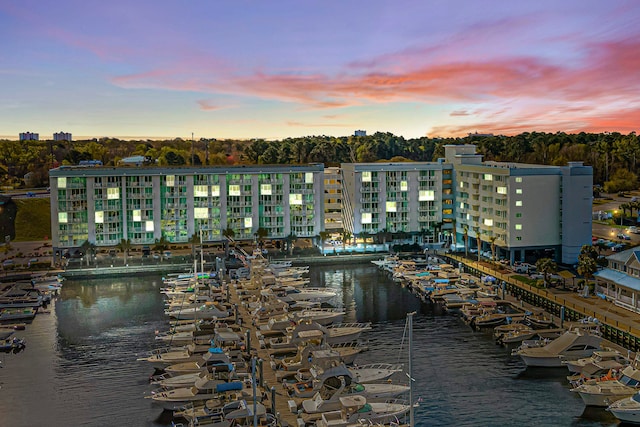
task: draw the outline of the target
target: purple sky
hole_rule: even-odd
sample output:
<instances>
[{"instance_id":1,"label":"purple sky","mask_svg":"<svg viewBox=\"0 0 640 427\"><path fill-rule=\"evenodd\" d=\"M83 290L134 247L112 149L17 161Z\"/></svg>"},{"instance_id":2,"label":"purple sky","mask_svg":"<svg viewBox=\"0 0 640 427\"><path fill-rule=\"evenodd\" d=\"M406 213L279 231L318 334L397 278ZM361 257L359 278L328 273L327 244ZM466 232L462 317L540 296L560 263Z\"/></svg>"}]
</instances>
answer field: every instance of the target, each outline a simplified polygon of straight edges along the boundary
<instances>
[{"instance_id":1,"label":"purple sky","mask_svg":"<svg viewBox=\"0 0 640 427\"><path fill-rule=\"evenodd\" d=\"M33 131L48 139L56 131L72 132L75 138L86 136L155 137L276 138L307 135L350 135L356 129L387 131L407 137L432 136L463 136L472 131L514 134L525 131L568 132L635 131L640 123L640 1L563 0L526 2L518 1L265 1L66 1L0 0L0 135L16 139L19 132Z\"/></svg>"}]
</instances>

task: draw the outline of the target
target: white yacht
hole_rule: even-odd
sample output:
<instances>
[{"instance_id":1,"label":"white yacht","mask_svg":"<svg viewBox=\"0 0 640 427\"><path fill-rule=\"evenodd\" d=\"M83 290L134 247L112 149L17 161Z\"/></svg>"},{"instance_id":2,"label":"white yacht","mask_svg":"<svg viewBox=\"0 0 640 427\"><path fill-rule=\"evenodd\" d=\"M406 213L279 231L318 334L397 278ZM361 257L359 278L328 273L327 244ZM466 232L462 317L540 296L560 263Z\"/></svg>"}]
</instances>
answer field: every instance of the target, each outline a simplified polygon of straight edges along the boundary
<instances>
[{"instance_id":1,"label":"white yacht","mask_svg":"<svg viewBox=\"0 0 640 427\"><path fill-rule=\"evenodd\" d=\"M397 402L390 402L370 403L362 396L347 396L340 398L340 404L341 408L339 410L321 413L319 418L316 422L316 427L345 427L355 425L373 425L396 421L410 411L410 405Z\"/></svg>"},{"instance_id":2,"label":"white yacht","mask_svg":"<svg viewBox=\"0 0 640 427\"><path fill-rule=\"evenodd\" d=\"M570 390L579 394L586 406L597 406L606 407L617 400L631 396L640 390L640 360L637 356L633 362L622 370L622 376L616 380L605 380L601 381L593 380L588 381Z\"/></svg>"},{"instance_id":3,"label":"white yacht","mask_svg":"<svg viewBox=\"0 0 640 427\"><path fill-rule=\"evenodd\" d=\"M219 319L229 317L229 311L222 309L212 302L209 302L197 307L167 311L166 314L174 319L183 320L208 319L217 318Z\"/></svg>"},{"instance_id":4,"label":"white yacht","mask_svg":"<svg viewBox=\"0 0 640 427\"><path fill-rule=\"evenodd\" d=\"M291 313L291 317L297 322L304 320L308 320L316 322L322 325L328 325L332 323L338 323L342 321L345 312L341 310L329 309L310 309Z\"/></svg>"},{"instance_id":5,"label":"white yacht","mask_svg":"<svg viewBox=\"0 0 640 427\"><path fill-rule=\"evenodd\" d=\"M562 360L574 360L591 356L593 352L600 349L602 338L600 335L587 330L577 328L566 332L559 337L545 345L538 347L530 347L525 345L513 350L512 355L520 356L524 362L529 367L562 367Z\"/></svg>"},{"instance_id":6,"label":"white yacht","mask_svg":"<svg viewBox=\"0 0 640 427\"><path fill-rule=\"evenodd\" d=\"M154 393L145 397L151 399L165 409L170 410L177 410L191 403L204 401L216 398L222 394L228 392L241 392L244 387L243 383L239 381L235 382L224 382L214 379L204 378L197 381L193 387L180 388Z\"/></svg>"},{"instance_id":7,"label":"white yacht","mask_svg":"<svg viewBox=\"0 0 640 427\"><path fill-rule=\"evenodd\" d=\"M623 422L633 424L640 424L640 394L636 393L631 396L617 401L608 406L606 410L610 412L618 419Z\"/></svg>"}]
</instances>

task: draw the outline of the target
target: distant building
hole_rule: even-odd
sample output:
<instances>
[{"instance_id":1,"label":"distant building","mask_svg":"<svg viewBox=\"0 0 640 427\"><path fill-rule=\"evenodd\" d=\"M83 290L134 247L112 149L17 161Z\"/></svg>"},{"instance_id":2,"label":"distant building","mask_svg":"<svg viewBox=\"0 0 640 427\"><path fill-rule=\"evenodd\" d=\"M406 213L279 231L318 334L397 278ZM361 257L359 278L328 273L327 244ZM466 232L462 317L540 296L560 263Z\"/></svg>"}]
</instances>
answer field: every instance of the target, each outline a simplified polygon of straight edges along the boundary
<instances>
[{"instance_id":1,"label":"distant building","mask_svg":"<svg viewBox=\"0 0 640 427\"><path fill-rule=\"evenodd\" d=\"M54 133L53 136L53 140L56 141L66 141L71 142L72 140L72 134L61 131L60 132Z\"/></svg>"},{"instance_id":2,"label":"distant building","mask_svg":"<svg viewBox=\"0 0 640 427\"><path fill-rule=\"evenodd\" d=\"M355 136L366 136L366 130L355 130L354 135Z\"/></svg>"},{"instance_id":3,"label":"distant building","mask_svg":"<svg viewBox=\"0 0 640 427\"><path fill-rule=\"evenodd\" d=\"M142 166L145 162L145 156L139 155L135 156L133 156L124 158L119 161L120 166L121 165L128 166Z\"/></svg>"},{"instance_id":4,"label":"distant building","mask_svg":"<svg viewBox=\"0 0 640 427\"><path fill-rule=\"evenodd\" d=\"M468 133L468 137L472 138L473 137L492 137L495 135L492 133L478 133L477 131L474 133Z\"/></svg>"},{"instance_id":5,"label":"distant building","mask_svg":"<svg viewBox=\"0 0 640 427\"><path fill-rule=\"evenodd\" d=\"M324 220L324 231L331 232L343 232L342 207L342 176L340 168L336 167L329 167L324 170Z\"/></svg>"},{"instance_id":6,"label":"distant building","mask_svg":"<svg viewBox=\"0 0 640 427\"><path fill-rule=\"evenodd\" d=\"M37 140L35 141L39 140L39 134L37 133L33 133L28 131L26 132L20 133L19 136L20 141Z\"/></svg>"}]
</instances>

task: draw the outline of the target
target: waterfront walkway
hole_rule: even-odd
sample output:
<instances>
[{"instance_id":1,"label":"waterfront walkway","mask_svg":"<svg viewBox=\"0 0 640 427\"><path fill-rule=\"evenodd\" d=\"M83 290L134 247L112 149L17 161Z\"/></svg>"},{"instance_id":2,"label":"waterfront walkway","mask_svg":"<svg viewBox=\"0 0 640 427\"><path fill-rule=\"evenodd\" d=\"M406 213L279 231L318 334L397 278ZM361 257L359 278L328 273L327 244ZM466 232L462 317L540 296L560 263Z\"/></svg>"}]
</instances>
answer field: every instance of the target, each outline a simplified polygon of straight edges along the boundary
<instances>
[{"instance_id":1,"label":"waterfront walkway","mask_svg":"<svg viewBox=\"0 0 640 427\"><path fill-rule=\"evenodd\" d=\"M558 288L539 288L523 282L517 279L517 275L513 273L503 273L482 262L473 261L457 255L447 254L450 259L464 264L468 270L476 271L478 275L490 275L507 284L506 289L517 298L522 298L558 316L561 306L575 313L573 317L590 317L595 318L605 326L605 334L607 338L616 340L630 349L636 351L640 346L640 315L618 306L597 296L583 296L574 291Z\"/></svg>"}]
</instances>

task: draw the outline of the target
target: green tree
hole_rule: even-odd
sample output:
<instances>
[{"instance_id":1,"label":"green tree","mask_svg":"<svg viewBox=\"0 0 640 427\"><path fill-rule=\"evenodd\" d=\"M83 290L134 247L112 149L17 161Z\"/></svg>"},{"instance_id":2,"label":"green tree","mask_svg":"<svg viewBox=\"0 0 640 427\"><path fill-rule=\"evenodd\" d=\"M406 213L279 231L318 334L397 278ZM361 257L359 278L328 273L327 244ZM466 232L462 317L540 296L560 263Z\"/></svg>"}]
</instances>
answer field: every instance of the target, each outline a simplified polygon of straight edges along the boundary
<instances>
[{"instance_id":1,"label":"green tree","mask_svg":"<svg viewBox=\"0 0 640 427\"><path fill-rule=\"evenodd\" d=\"M85 255L86 261L87 266L90 266L90 261L95 255L97 247L95 244L87 240L86 239L81 246L82 251Z\"/></svg>"},{"instance_id":2,"label":"green tree","mask_svg":"<svg viewBox=\"0 0 640 427\"><path fill-rule=\"evenodd\" d=\"M346 248L346 242L352 238L352 234L348 231L346 230L341 233L341 234L343 246L343 252Z\"/></svg>"},{"instance_id":3,"label":"green tree","mask_svg":"<svg viewBox=\"0 0 640 427\"><path fill-rule=\"evenodd\" d=\"M536 263L536 270L543 274L544 286L547 287L548 282L548 278L550 274L554 274L558 271L558 267L554 260L547 258L540 258Z\"/></svg>"},{"instance_id":4,"label":"green tree","mask_svg":"<svg viewBox=\"0 0 640 427\"><path fill-rule=\"evenodd\" d=\"M163 261L165 252L169 247L169 243L163 233L160 238L155 239L154 248L153 246L154 251L156 251L160 252L160 257L161 261Z\"/></svg>"},{"instance_id":5,"label":"green tree","mask_svg":"<svg viewBox=\"0 0 640 427\"><path fill-rule=\"evenodd\" d=\"M116 246L123 254L124 258L124 262L125 266L127 263L127 259L130 249L131 251L132 245L129 239L121 239L121 240Z\"/></svg>"},{"instance_id":6,"label":"green tree","mask_svg":"<svg viewBox=\"0 0 640 427\"><path fill-rule=\"evenodd\" d=\"M593 246L589 245L583 245L581 249L580 253L578 257L578 261L577 272L581 275L588 281L594 277L594 273L598 270L597 260L598 258L598 254L596 250Z\"/></svg>"},{"instance_id":7,"label":"green tree","mask_svg":"<svg viewBox=\"0 0 640 427\"><path fill-rule=\"evenodd\" d=\"M264 241L269 234L269 231L266 229L261 227L259 228L258 228L254 234L254 236L256 239L258 246L262 248Z\"/></svg>"},{"instance_id":8,"label":"green tree","mask_svg":"<svg viewBox=\"0 0 640 427\"><path fill-rule=\"evenodd\" d=\"M321 246L324 246L325 241L331 236L331 233L327 231L321 231L319 234Z\"/></svg>"},{"instance_id":9,"label":"green tree","mask_svg":"<svg viewBox=\"0 0 640 427\"><path fill-rule=\"evenodd\" d=\"M190 243L192 252L192 259L195 260L196 256L195 250L197 245L201 245L202 243L199 233L194 233L188 238L188 243Z\"/></svg>"},{"instance_id":10,"label":"green tree","mask_svg":"<svg viewBox=\"0 0 640 427\"><path fill-rule=\"evenodd\" d=\"M492 235L494 236L489 237L490 246L492 255L492 261L496 261L496 249L497 249L495 241L496 241L497 237L498 236Z\"/></svg>"},{"instance_id":11,"label":"green tree","mask_svg":"<svg viewBox=\"0 0 640 427\"><path fill-rule=\"evenodd\" d=\"M465 224L463 227L463 235L465 251L465 257L468 257L469 241L469 229L468 225Z\"/></svg>"}]
</instances>

